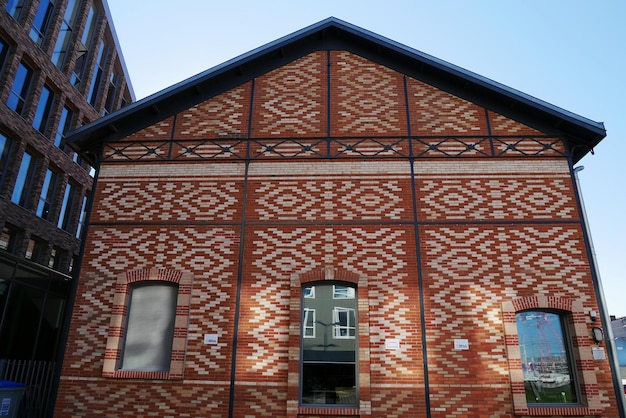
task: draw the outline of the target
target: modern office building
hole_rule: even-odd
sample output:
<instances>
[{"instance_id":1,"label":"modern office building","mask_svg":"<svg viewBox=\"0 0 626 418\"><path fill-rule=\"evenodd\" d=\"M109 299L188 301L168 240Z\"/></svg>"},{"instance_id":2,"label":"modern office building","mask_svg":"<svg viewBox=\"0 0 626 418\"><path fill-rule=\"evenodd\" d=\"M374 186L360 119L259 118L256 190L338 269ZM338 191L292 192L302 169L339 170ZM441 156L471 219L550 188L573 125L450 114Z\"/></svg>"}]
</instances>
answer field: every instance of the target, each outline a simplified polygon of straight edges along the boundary
<instances>
[{"instance_id":1,"label":"modern office building","mask_svg":"<svg viewBox=\"0 0 626 418\"><path fill-rule=\"evenodd\" d=\"M95 120L132 102L134 97L106 2L98 0L3 0L0 14L0 226L2 230L0 237L0 380L14 380L26 384L25 409L26 416L46 416L49 396L53 390L63 344L63 330L67 328L67 307L74 283L88 201L93 187L94 169L66 145L65 138L68 131Z\"/></svg>"},{"instance_id":2,"label":"modern office building","mask_svg":"<svg viewBox=\"0 0 626 418\"><path fill-rule=\"evenodd\" d=\"M624 411L611 342L602 337L608 326L576 178L575 165L605 137L605 126L337 19L330 18L200 74L76 130L67 138L72 147L99 169L56 406L54 416L324 417L425 417L622 416Z\"/></svg>"}]
</instances>

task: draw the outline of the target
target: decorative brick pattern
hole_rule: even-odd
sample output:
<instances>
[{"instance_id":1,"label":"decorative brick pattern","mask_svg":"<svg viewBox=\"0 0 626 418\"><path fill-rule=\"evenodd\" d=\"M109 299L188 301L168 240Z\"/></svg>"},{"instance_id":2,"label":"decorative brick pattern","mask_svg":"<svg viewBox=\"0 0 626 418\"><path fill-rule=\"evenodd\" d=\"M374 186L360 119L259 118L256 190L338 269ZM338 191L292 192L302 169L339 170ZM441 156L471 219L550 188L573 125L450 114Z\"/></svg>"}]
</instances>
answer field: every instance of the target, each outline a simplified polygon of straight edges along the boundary
<instances>
[{"instance_id":1,"label":"decorative brick pattern","mask_svg":"<svg viewBox=\"0 0 626 418\"><path fill-rule=\"evenodd\" d=\"M411 134L420 136L425 135L488 135L486 123L485 110L481 107L422 82L411 78L407 78L407 83L409 98L409 107L411 115Z\"/></svg>"},{"instance_id":2,"label":"decorative brick pattern","mask_svg":"<svg viewBox=\"0 0 626 418\"><path fill-rule=\"evenodd\" d=\"M335 98L331 110L333 115L332 126L332 134L338 136L353 136L361 134L372 135L407 135L406 114L404 110L404 96L403 79L401 75L387 68L345 51L332 51L331 77L331 89Z\"/></svg>"},{"instance_id":3,"label":"decorative brick pattern","mask_svg":"<svg viewBox=\"0 0 626 418\"><path fill-rule=\"evenodd\" d=\"M158 181L154 179L141 181L137 180L129 182L122 179L118 182L108 181L98 192L99 199L94 212L94 221L100 222L125 221L145 222L156 221L196 221L231 220L237 218L239 209L237 205L241 191L238 184L234 182L227 182L191 180L169 181L165 179Z\"/></svg>"},{"instance_id":4,"label":"decorative brick pattern","mask_svg":"<svg viewBox=\"0 0 626 418\"><path fill-rule=\"evenodd\" d=\"M349 52L334 50L312 53L212 98L198 97L200 104L117 142L106 144L81 274L55 416L220 416L248 417L449 416L494 417L547 414L615 415L608 361L592 360L587 311L598 308L565 145L563 141ZM301 284L319 280L343 280L357 284L359 408L339 408L299 405ZM177 272L192 278L185 350L178 352L184 373L165 383L163 375L102 377L103 364L116 364L115 343L105 351L107 338L120 338L126 309L119 277L131 280L164 271ZM585 405L574 408L529 408L520 403L521 364L516 351L515 310L542 306L571 312ZM454 339L468 339L470 350L454 350ZM217 335L216 344L204 344L205 334ZM145 395L151 399L150 405L136 401ZM398 339L398 348L384 343Z\"/></svg>"},{"instance_id":5,"label":"decorative brick pattern","mask_svg":"<svg viewBox=\"0 0 626 418\"><path fill-rule=\"evenodd\" d=\"M174 139L203 138L217 138L238 135L247 134L249 113L250 83L246 83L229 91L212 98L189 109L177 115Z\"/></svg>"},{"instance_id":6,"label":"decorative brick pattern","mask_svg":"<svg viewBox=\"0 0 626 418\"><path fill-rule=\"evenodd\" d=\"M87 379L63 376L54 417L146 417L151 416L174 417L199 417L222 418L228 415L228 387L222 384L203 381L186 381L173 385L158 381L134 380L131 385L122 385L119 380L105 379Z\"/></svg>"},{"instance_id":7,"label":"decorative brick pattern","mask_svg":"<svg viewBox=\"0 0 626 418\"><path fill-rule=\"evenodd\" d=\"M542 135L541 132L528 126L497 113L489 111L489 117L491 130L491 134L495 136L526 135L532 136L537 135Z\"/></svg>"},{"instance_id":8,"label":"decorative brick pattern","mask_svg":"<svg viewBox=\"0 0 626 418\"><path fill-rule=\"evenodd\" d=\"M326 110L325 101L321 100L326 94L327 89L326 64L326 52L315 52L273 71L259 78L255 85L255 108L260 112L253 115L253 137L274 136L318 136L326 132Z\"/></svg>"},{"instance_id":9,"label":"decorative brick pattern","mask_svg":"<svg viewBox=\"0 0 626 418\"><path fill-rule=\"evenodd\" d=\"M195 279L191 297L193 301L192 312L202 312L203 316L192 315L188 333L187 367L194 373L205 373L210 370L218 370L228 377L229 371L226 364L230 358L230 345L227 338L221 338L219 344L208 349L201 349L203 334L212 333L222 336L230 335L233 314L228 307L234 291L232 283L235 271L238 238L233 230L223 228L201 227L109 228L101 229L94 228L90 237L90 256L85 259L85 279L79 287L70 349L67 356L70 369L80 369L82 374L96 374L97 369L102 370L105 342L117 293L121 290L115 287L116 277L130 270L157 268L172 268L193 274Z\"/></svg>"},{"instance_id":10,"label":"decorative brick pattern","mask_svg":"<svg viewBox=\"0 0 626 418\"><path fill-rule=\"evenodd\" d=\"M408 216L405 209L402 205L403 189L399 180L365 180L328 179L330 180L304 181L289 180L278 182L262 182L255 187L255 206L256 218L263 220L349 220L400 219Z\"/></svg>"},{"instance_id":11,"label":"decorative brick pattern","mask_svg":"<svg viewBox=\"0 0 626 418\"><path fill-rule=\"evenodd\" d=\"M505 339L500 304L504 300L533 295L576 298L581 304L591 303L593 291L589 278L589 268L583 244L579 239L581 232L577 226L498 226L436 227L423 227L423 244L426 268L424 274L429 297L426 301L427 321L428 361L432 385L458 386L467 385L474 387L509 384L509 362L503 346ZM483 401L468 393L468 399L459 398L459 403L440 406L447 411L468 408L473 411L479 409ZM453 350L453 342L457 338L469 339L470 350Z\"/></svg>"},{"instance_id":12,"label":"decorative brick pattern","mask_svg":"<svg viewBox=\"0 0 626 418\"><path fill-rule=\"evenodd\" d=\"M157 269L144 269L131 271L118 275L116 290L116 296L114 300L103 369L103 377L153 379L182 379L187 337L188 333L189 311L192 278L190 274L175 270ZM119 369L121 359L123 354L122 349L130 303L131 285L142 281L158 281L176 283L178 286L178 290L175 325L173 337L170 370L165 372L124 371Z\"/></svg>"},{"instance_id":13,"label":"decorative brick pattern","mask_svg":"<svg viewBox=\"0 0 626 418\"><path fill-rule=\"evenodd\" d=\"M423 221L464 220L494 220L513 219L518 220L575 219L576 211L574 195L569 178L514 176L485 176L469 178L463 177L452 178L446 177L429 178L416 178L419 197L421 203L419 217Z\"/></svg>"},{"instance_id":14,"label":"decorative brick pattern","mask_svg":"<svg viewBox=\"0 0 626 418\"><path fill-rule=\"evenodd\" d=\"M123 140L126 141L132 141L138 139L143 141L147 140L166 139L170 139L172 134L173 122L174 118L168 118L154 124L133 134L130 135Z\"/></svg>"}]
</instances>

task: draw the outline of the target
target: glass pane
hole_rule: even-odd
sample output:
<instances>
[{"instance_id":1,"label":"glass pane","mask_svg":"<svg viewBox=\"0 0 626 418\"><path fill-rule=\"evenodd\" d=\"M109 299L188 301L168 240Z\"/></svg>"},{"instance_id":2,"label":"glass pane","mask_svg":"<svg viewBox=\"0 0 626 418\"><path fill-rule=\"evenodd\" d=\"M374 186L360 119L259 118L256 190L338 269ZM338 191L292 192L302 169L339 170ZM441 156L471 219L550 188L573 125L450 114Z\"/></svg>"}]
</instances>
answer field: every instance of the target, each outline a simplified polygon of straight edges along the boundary
<instances>
[{"instance_id":1,"label":"glass pane","mask_svg":"<svg viewBox=\"0 0 626 418\"><path fill-rule=\"evenodd\" d=\"M562 317L558 314L538 311L528 311L517 313L516 318L527 403L577 403L577 394L571 366L571 362L566 343Z\"/></svg>"},{"instance_id":2,"label":"glass pane","mask_svg":"<svg viewBox=\"0 0 626 418\"><path fill-rule=\"evenodd\" d=\"M33 170L32 157L29 153L24 153L14 188L11 200L14 203L24 206L27 201L32 181Z\"/></svg>"},{"instance_id":3,"label":"glass pane","mask_svg":"<svg viewBox=\"0 0 626 418\"><path fill-rule=\"evenodd\" d=\"M303 304L302 374L302 384L301 400L302 404L336 404L357 405L356 364L357 359L356 318L356 287L347 285L318 284L314 287L310 286L303 288ZM340 293L352 297L334 297L338 288ZM313 293L315 297L309 297Z\"/></svg>"},{"instance_id":4,"label":"glass pane","mask_svg":"<svg viewBox=\"0 0 626 418\"><path fill-rule=\"evenodd\" d=\"M169 371L170 365L178 290L177 285L154 283L134 287L131 292L131 300L123 352L123 358L122 369L126 370L147 371Z\"/></svg>"}]
</instances>

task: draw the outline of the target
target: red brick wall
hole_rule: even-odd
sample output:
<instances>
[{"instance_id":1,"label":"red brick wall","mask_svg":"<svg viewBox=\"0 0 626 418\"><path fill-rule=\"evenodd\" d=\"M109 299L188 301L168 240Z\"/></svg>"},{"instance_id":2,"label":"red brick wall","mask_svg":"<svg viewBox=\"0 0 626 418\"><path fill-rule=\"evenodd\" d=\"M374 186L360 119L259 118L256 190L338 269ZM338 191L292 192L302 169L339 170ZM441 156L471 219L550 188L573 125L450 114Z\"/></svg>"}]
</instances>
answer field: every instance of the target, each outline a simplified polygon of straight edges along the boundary
<instances>
[{"instance_id":1,"label":"red brick wall","mask_svg":"<svg viewBox=\"0 0 626 418\"><path fill-rule=\"evenodd\" d=\"M236 352L232 416L425 416L429 399L431 416L501 417L532 413L514 406L515 360L508 355L517 342L506 337L507 305L523 298L552 296L575 302L580 313L597 308L572 180L563 142L520 123L345 51L315 52L105 147L55 416L227 416L229 411L232 355ZM182 380L128 379L102 377L118 275L141 269L169 269L193 275ZM358 284L360 408L324 409L298 407L300 285L308 281L328 279L329 272ZM615 415L608 361L584 361L585 408L574 411L579 415ZM584 357L591 351L590 322L581 318L576 329L576 348ZM469 339L469 351L453 351L454 338ZM204 334L218 334L218 345L203 344ZM399 339L399 350L385 349L385 339ZM423 335L426 343L428 376L424 375ZM562 408L541 413L568 415Z\"/></svg>"}]
</instances>

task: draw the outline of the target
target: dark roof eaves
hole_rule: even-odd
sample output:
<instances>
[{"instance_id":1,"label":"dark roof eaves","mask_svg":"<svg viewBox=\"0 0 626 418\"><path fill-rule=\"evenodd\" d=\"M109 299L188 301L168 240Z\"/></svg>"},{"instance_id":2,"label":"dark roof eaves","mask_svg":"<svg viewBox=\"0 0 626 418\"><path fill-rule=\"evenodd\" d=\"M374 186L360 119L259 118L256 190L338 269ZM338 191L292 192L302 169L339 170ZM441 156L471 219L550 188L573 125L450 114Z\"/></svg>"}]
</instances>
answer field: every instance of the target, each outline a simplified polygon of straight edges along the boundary
<instances>
[{"instance_id":1,"label":"dark roof eaves","mask_svg":"<svg viewBox=\"0 0 626 418\"><path fill-rule=\"evenodd\" d=\"M153 107L158 108L160 102L179 95L183 95L190 89L199 84L279 49L296 41L308 37L332 27L339 29L400 54L407 56L424 64L505 97L512 101L521 103L586 130L598 141L607 135L603 123L594 121L563 109L507 86L412 48L336 18L331 17L245 53L227 61L131 104L120 110L95 121L76 130L67 138L69 142L77 142L77 148L82 148L81 138L87 138L108 126L113 126L121 120L135 112Z\"/></svg>"}]
</instances>

